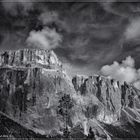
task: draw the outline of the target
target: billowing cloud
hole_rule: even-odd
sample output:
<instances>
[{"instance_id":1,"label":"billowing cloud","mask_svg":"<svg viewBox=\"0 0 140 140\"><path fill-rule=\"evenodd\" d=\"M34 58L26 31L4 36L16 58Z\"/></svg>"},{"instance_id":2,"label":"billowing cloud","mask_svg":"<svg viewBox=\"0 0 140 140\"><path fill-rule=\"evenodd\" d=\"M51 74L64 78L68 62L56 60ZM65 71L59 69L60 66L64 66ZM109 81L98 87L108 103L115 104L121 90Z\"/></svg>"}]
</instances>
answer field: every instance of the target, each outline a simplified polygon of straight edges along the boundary
<instances>
[{"instance_id":1,"label":"billowing cloud","mask_svg":"<svg viewBox=\"0 0 140 140\"><path fill-rule=\"evenodd\" d=\"M122 62L122 66L127 67L131 67L132 69L135 65L135 62L133 58L130 56L129 56L124 60Z\"/></svg>"},{"instance_id":2,"label":"billowing cloud","mask_svg":"<svg viewBox=\"0 0 140 140\"><path fill-rule=\"evenodd\" d=\"M135 67L135 63L134 59L130 56L127 56L129 57L125 57L127 58L121 62L123 63L119 63L115 61L114 62L112 65L106 65L101 68L101 72L103 75L111 77L121 82L122 84L125 81L129 83L135 84L133 85L140 89L140 69L137 70Z\"/></svg>"},{"instance_id":3,"label":"billowing cloud","mask_svg":"<svg viewBox=\"0 0 140 140\"><path fill-rule=\"evenodd\" d=\"M59 44L62 40L62 36L58 33L57 33L55 29L51 29L46 27L45 28L40 31L41 30L37 31L31 31L29 37L27 38L27 42L29 46L33 46L45 49L53 49L59 45Z\"/></svg>"}]
</instances>

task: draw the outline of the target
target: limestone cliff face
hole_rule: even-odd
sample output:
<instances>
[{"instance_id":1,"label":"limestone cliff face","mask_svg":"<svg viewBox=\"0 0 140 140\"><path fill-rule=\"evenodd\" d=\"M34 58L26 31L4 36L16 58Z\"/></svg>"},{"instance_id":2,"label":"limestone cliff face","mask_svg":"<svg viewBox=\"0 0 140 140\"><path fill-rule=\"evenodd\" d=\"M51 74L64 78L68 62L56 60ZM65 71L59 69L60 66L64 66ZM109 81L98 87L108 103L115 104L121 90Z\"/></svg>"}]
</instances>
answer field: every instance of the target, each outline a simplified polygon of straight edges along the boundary
<instances>
[{"instance_id":1,"label":"limestone cliff face","mask_svg":"<svg viewBox=\"0 0 140 140\"><path fill-rule=\"evenodd\" d=\"M66 74L62 69L62 65L56 56L53 51L40 50L30 49L24 49L26 50L8 51L1 53L0 58L1 59L0 64L0 110L8 115L14 119L29 127L34 129L34 130L44 134L48 134L52 131L56 131L60 130L60 126L63 125L63 121L59 121L57 118L57 110L58 102L64 93L71 94L75 92L73 87L70 83L69 79Z\"/></svg>"},{"instance_id":2,"label":"limestone cliff face","mask_svg":"<svg viewBox=\"0 0 140 140\"><path fill-rule=\"evenodd\" d=\"M140 128L140 115L139 111L140 107L140 91L125 82L121 84L117 81L113 79L110 79L106 77L96 75L94 76L82 76L76 75L78 76L73 77L72 82L76 91L76 104L82 108L79 112L82 112L81 115L83 119L84 133L87 134L90 127L92 127L95 133L98 132L99 136L104 135L109 139L108 134L112 135L112 137L119 138L139 138L140 136L139 132L138 131Z\"/></svg>"},{"instance_id":3,"label":"limestone cliff face","mask_svg":"<svg viewBox=\"0 0 140 140\"><path fill-rule=\"evenodd\" d=\"M17 67L25 66L27 67L40 66L48 68L58 68L62 67L62 65L60 61L58 59L54 52L50 50L34 49L22 49L24 50L9 51L1 52L0 55L0 66L7 66L5 65L14 66L19 66Z\"/></svg>"},{"instance_id":4,"label":"limestone cliff face","mask_svg":"<svg viewBox=\"0 0 140 140\"><path fill-rule=\"evenodd\" d=\"M90 109L89 105L87 108L87 112L89 113L93 111L95 115L94 117L98 120L99 120L106 123L111 123L115 122L120 119L120 116L122 118L120 114L122 112L122 108L128 108L126 107L133 109L139 109L140 107L140 102L139 98L140 96L140 92L136 89L130 85L128 85L125 81L122 85L117 81L113 79L109 79L105 77L99 76L91 76L87 77L83 76L75 76L72 80L74 86L76 91L83 96L88 97L94 96L94 100L93 98L91 105L92 104Z\"/></svg>"}]
</instances>

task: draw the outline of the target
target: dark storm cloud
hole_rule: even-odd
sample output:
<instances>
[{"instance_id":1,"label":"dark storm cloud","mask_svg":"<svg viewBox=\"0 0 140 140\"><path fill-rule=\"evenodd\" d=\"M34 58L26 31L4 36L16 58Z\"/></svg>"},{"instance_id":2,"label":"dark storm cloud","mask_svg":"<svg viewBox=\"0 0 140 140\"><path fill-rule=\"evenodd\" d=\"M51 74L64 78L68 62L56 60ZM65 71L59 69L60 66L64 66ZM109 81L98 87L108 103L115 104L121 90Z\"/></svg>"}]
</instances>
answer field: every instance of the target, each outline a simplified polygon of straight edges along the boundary
<instances>
[{"instance_id":1,"label":"dark storm cloud","mask_svg":"<svg viewBox=\"0 0 140 140\"><path fill-rule=\"evenodd\" d=\"M68 14L67 18L64 19L67 24L66 24L70 30L65 33L64 38L65 41L62 46L64 48L69 48L68 51L71 50L72 53L69 54L68 60L74 64L77 65L84 67L84 66L91 69L95 69L100 66L111 61L116 58L116 56L121 50L121 44L120 44L123 37L123 33L128 22L127 19L123 19L123 18L117 15L114 15L104 10L100 4L101 3L82 3L81 6L78 2L69 9L71 10Z\"/></svg>"},{"instance_id":2,"label":"dark storm cloud","mask_svg":"<svg viewBox=\"0 0 140 140\"><path fill-rule=\"evenodd\" d=\"M39 16L41 11L37 8L33 6L36 6L31 1L23 0L10 1L4 0L0 3L0 25L0 33L3 38L1 41L0 49L12 49L25 48L26 46L26 42L25 42L29 34L29 32L33 30L38 28L38 16Z\"/></svg>"},{"instance_id":3,"label":"dark storm cloud","mask_svg":"<svg viewBox=\"0 0 140 140\"><path fill-rule=\"evenodd\" d=\"M103 1L91 3L82 2L82 3L75 2L67 3L51 3L41 2L37 3L37 1L33 0L28 1L26 0L16 0L16 2L13 0L10 3L3 0L0 6L0 25L0 33L1 49L14 49L23 47L27 47L29 38L30 38L30 41L35 41L36 37L43 42L43 46L47 46L50 42L49 43L47 39L50 32L55 45L49 48L54 49L54 50L65 64L66 68L72 67L74 72L84 71L82 73L92 73L99 70L101 66L107 64L111 64L114 60L119 61L130 55L135 56L134 59L136 59L136 67L138 64L139 54L139 41L140 33L139 35L140 28L139 24L140 18L140 3L117 3L113 1L103 3ZM42 43L38 42L33 42L34 45L42 45Z\"/></svg>"}]
</instances>

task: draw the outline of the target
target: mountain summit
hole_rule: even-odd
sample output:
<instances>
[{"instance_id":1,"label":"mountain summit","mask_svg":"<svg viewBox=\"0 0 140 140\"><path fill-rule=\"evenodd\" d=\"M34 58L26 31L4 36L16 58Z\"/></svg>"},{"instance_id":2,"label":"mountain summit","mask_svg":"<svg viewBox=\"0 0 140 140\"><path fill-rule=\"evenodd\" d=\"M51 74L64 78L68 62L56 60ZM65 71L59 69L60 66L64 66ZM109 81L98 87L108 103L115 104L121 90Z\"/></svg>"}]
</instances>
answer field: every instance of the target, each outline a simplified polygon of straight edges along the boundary
<instances>
[{"instance_id":1,"label":"mountain summit","mask_svg":"<svg viewBox=\"0 0 140 140\"><path fill-rule=\"evenodd\" d=\"M55 53L51 50L35 49L20 49L22 50L8 51L4 51L0 53L0 65L3 66L9 65L10 66L19 66L17 67L24 66L29 67L40 66L52 69L54 68L58 68L62 67L62 65L60 61L58 59Z\"/></svg>"}]
</instances>

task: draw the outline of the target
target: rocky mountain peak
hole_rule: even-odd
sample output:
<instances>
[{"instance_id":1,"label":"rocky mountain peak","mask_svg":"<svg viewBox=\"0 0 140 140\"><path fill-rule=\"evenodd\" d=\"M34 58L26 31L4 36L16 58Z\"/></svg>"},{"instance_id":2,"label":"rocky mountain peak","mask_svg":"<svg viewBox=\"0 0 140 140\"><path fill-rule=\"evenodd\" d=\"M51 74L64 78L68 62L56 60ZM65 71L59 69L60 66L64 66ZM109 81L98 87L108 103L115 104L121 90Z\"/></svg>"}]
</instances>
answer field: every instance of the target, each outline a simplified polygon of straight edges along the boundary
<instances>
[{"instance_id":1,"label":"rocky mountain peak","mask_svg":"<svg viewBox=\"0 0 140 140\"><path fill-rule=\"evenodd\" d=\"M72 82L74 85L76 90L78 90L78 87L80 87L84 85L85 84L90 81L92 85L100 84L98 85L103 86L106 84L110 86L113 86L115 88L120 88L121 84L120 82L114 79L113 79L106 77L98 75L89 76L81 75L77 75L73 77ZM128 83L124 83L125 85Z\"/></svg>"},{"instance_id":2,"label":"rocky mountain peak","mask_svg":"<svg viewBox=\"0 0 140 140\"><path fill-rule=\"evenodd\" d=\"M95 75L93 76L86 77L84 76L77 76L73 77L72 82L76 91L80 94L85 97L90 97L94 96L94 99L92 100L93 108L97 103L96 110L93 111L96 112L100 112L98 115L98 113L94 116L96 116L98 120L108 123L111 123L116 121L117 120L118 120L120 115L118 114L121 110L121 108L125 108L127 107L132 108L139 107L138 98L140 96L140 92L133 87L134 86L127 84L129 83L124 82L124 84L122 84L118 81L117 80L105 77L103 76ZM100 110L104 109L103 110L103 111ZM99 106L101 105L102 107Z\"/></svg>"},{"instance_id":3,"label":"rocky mountain peak","mask_svg":"<svg viewBox=\"0 0 140 140\"><path fill-rule=\"evenodd\" d=\"M28 67L40 66L45 67L50 69L53 68L61 68L62 66L61 62L60 62L55 53L51 50L35 49L19 49L21 50L16 50L4 51L0 53L0 66L14 66L23 67L21 66Z\"/></svg>"}]
</instances>

